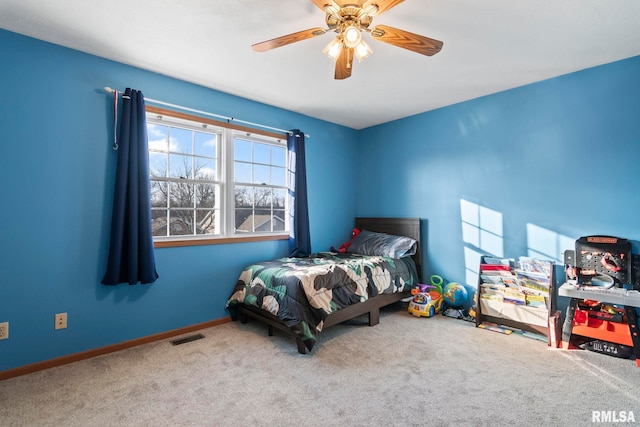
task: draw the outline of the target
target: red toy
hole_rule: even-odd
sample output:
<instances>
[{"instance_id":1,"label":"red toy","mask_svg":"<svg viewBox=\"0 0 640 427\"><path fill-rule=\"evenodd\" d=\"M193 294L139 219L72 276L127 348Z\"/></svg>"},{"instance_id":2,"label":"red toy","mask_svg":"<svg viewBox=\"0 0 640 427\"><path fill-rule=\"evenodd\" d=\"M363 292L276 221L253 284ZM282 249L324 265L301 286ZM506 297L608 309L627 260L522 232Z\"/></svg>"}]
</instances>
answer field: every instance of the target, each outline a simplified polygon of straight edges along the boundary
<instances>
[{"instance_id":1,"label":"red toy","mask_svg":"<svg viewBox=\"0 0 640 427\"><path fill-rule=\"evenodd\" d=\"M360 231L359 229L355 228L354 228L352 232L352 239L348 242L345 243L336 251L340 253L345 253L347 249L351 244L355 238L359 235Z\"/></svg>"}]
</instances>

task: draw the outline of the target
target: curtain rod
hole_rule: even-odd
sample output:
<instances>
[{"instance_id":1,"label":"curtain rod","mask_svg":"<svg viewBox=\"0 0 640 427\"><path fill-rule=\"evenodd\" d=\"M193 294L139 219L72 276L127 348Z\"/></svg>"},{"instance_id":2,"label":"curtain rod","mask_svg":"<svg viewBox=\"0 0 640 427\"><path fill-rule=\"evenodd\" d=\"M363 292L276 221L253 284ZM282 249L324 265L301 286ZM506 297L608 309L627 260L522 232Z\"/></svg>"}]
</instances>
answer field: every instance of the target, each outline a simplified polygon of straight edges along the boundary
<instances>
[{"instance_id":1,"label":"curtain rod","mask_svg":"<svg viewBox=\"0 0 640 427\"><path fill-rule=\"evenodd\" d=\"M157 100L145 97L145 101L152 103L192 112L217 118L229 121L233 121L239 123L251 126L267 129L284 133L291 135L292 133L291 131L282 129L242 120L235 118L216 114L190 108ZM104 91L108 93L113 93L116 91L109 86L104 87ZM306 138L310 138L310 135L306 134L305 135ZM124 93L124 91L117 91L120 93Z\"/></svg>"}]
</instances>

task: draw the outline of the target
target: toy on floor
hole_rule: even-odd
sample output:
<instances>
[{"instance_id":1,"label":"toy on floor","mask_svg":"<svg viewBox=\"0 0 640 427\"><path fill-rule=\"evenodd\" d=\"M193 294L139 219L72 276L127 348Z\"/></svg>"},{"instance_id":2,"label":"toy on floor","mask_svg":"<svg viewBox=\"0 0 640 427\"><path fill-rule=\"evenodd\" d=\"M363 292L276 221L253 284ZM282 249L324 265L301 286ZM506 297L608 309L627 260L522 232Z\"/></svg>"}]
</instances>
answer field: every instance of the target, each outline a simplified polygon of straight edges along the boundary
<instances>
[{"instance_id":1,"label":"toy on floor","mask_svg":"<svg viewBox=\"0 0 640 427\"><path fill-rule=\"evenodd\" d=\"M445 286L443 298L444 300L444 306L442 310L442 314L448 317L465 320L466 321L475 322L475 308L469 309L463 308L468 299L468 293L465 287L459 283L455 282L451 282Z\"/></svg>"},{"instance_id":2,"label":"toy on floor","mask_svg":"<svg viewBox=\"0 0 640 427\"><path fill-rule=\"evenodd\" d=\"M447 284L444 288L444 299L448 307L457 308L462 308L468 299L468 294L466 288L461 284L456 282L452 282Z\"/></svg>"},{"instance_id":3,"label":"toy on floor","mask_svg":"<svg viewBox=\"0 0 640 427\"><path fill-rule=\"evenodd\" d=\"M412 290L413 298L409 303L408 310L410 313L417 317L432 317L441 311L443 303L442 288L443 278L437 275L432 275L430 279L431 284L417 284L415 288Z\"/></svg>"},{"instance_id":4,"label":"toy on floor","mask_svg":"<svg viewBox=\"0 0 640 427\"><path fill-rule=\"evenodd\" d=\"M444 308L442 312L443 315L451 318L460 319L471 322L475 322L475 312L471 310L463 309L448 308Z\"/></svg>"},{"instance_id":5,"label":"toy on floor","mask_svg":"<svg viewBox=\"0 0 640 427\"><path fill-rule=\"evenodd\" d=\"M545 342L547 342L547 336L536 333L525 331L521 329L507 326L489 322L483 322L477 326L480 328L509 335L517 335Z\"/></svg>"}]
</instances>

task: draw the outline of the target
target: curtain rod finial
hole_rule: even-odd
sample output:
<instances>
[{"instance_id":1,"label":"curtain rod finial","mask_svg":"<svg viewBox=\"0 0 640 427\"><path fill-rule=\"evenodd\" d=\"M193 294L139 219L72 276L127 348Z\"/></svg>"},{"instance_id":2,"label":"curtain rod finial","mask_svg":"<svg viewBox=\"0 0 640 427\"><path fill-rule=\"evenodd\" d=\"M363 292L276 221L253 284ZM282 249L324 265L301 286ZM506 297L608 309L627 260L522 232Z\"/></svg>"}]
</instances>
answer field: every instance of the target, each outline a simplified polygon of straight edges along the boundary
<instances>
[{"instance_id":1,"label":"curtain rod finial","mask_svg":"<svg viewBox=\"0 0 640 427\"><path fill-rule=\"evenodd\" d=\"M105 86L104 89L105 92L109 93L113 93L114 91L115 90L108 86Z\"/></svg>"}]
</instances>

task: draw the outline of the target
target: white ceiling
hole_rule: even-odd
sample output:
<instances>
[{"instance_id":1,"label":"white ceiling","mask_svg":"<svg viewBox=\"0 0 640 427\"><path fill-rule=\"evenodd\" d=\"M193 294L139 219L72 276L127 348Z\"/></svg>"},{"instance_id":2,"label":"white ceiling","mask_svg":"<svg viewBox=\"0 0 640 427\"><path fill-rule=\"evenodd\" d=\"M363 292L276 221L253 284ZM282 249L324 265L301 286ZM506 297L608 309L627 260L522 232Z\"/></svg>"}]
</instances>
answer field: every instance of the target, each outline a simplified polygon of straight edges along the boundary
<instances>
[{"instance_id":1,"label":"white ceiling","mask_svg":"<svg viewBox=\"0 0 640 427\"><path fill-rule=\"evenodd\" d=\"M321 119L359 129L601 64L640 55L640 0L407 0L375 18L373 24L383 24L444 41L442 52L429 57L364 37L375 52L361 63L354 62L352 77L341 81L333 79L334 63L321 52L334 32L261 53L254 52L250 47L254 43L315 27L324 27L324 13L308 0L0 0L0 28L19 33Z\"/></svg>"}]
</instances>

